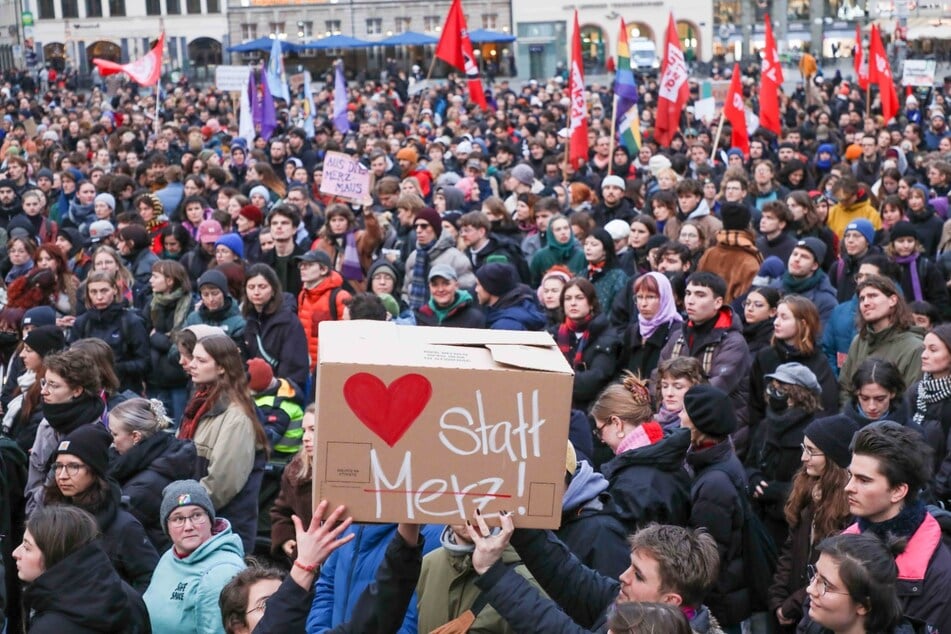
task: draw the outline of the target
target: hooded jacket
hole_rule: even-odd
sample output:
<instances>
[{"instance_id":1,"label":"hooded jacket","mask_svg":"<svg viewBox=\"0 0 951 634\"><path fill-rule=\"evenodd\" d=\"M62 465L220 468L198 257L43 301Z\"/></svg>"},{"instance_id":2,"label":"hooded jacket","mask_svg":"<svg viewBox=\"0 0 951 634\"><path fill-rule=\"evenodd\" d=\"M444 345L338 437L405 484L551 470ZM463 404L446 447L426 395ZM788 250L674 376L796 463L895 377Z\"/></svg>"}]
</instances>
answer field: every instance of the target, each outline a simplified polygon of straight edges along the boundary
<instances>
[{"instance_id":1,"label":"hooded jacket","mask_svg":"<svg viewBox=\"0 0 951 634\"><path fill-rule=\"evenodd\" d=\"M109 476L117 481L122 490L122 494L129 499L129 510L143 525L151 542L159 553L164 552L171 543L161 524L160 509L165 486L195 471L197 456L194 444L176 438L172 435L158 432L130 448L127 452L114 458L110 463Z\"/></svg>"},{"instance_id":2,"label":"hooded jacket","mask_svg":"<svg viewBox=\"0 0 951 634\"><path fill-rule=\"evenodd\" d=\"M840 403L845 403L851 395L851 383L854 372L863 361L871 357L886 359L895 364L902 376L906 385L910 385L921 378L921 353L923 346L923 337L919 329L915 328L901 330L894 327L889 327L877 332L870 332L865 337L859 332L853 340L839 374Z\"/></svg>"},{"instance_id":3,"label":"hooded jacket","mask_svg":"<svg viewBox=\"0 0 951 634\"><path fill-rule=\"evenodd\" d=\"M101 633L146 634L151 631L148 612L141 596L118 576L98 541L94 541L78 549L47 570L24 589L23 600L25 611L31 615L28 631L32 634L82 634Z\"/></svg>"},{"instance_id":4,"label":"hooded jacket","mask_svg":"<svg viewBox=\"0 0 951 634\"><path fill-rule=\"evenodd\" d=\"M756 247L753 234L745 230L722 230L716 233L716 244L706 250L697 265L697 270L716 273L726 281L727 289L723 303L728 303L741 296L749 290L763 261L763 256Z\"/></svg>"},{"instance_id":5,"label":"hooded jacket","mask_svg":"<svg viewBox=\"0 0 951 634\"><path fill-rule=\"evenodd\" d=\"M839 238L843 238L847 225L857 219L864 218L870 221L876 230L881 228L881 216L871 203L867 189L860 185L856 200L847 206L841 203L837 203L830 208L826 224Z\"/></svg>"},{"instance_id":6,"label":"hooded jacket","mask_svg":"<svg viewBox=\"0 0 951 634\"><path fill-rule=\"evenodd\" d=\"M617 455L600 468L610 483L609 491L617 509L616 513L628 532L632 533L652 522L664 524L684 525L689 515L690 477L683 465L690 442L689 430L677 429L654 444L627 451Z\"/></svg>"},{"instance_id":7,"label":"hooded jacket","mask_svg":"<svg viewBox=\"0 0 951 634\"><path fill-rule=\"evenodd\" d=\"M333 321L335 312L337 320L343 319L346 302L351 298L351 294L343 288L344 284L343 278L337 271L331 270L327 276L313 288L302 288L298 296L298 316L307 340L307 347L310 358L310 370L316 369L319 347L319 324L323 321ZM332 310L330 304L334 289L340 289L334 296L336 306Z\"/></svg>"},{"instance_id":8,"label":"hooded jacket","mask_svg":"<svg viewBox=\"0 0 951 634\"><path fill-rule=\"evenodd\" d=\"M178 634L182 632L193 632L197 634L217 634L223 631L218 600L222 589L232 578L246 567L243 559L245 552L237 535L233 534L229 522L219 517L215 519L215 525L210 538L190 554L182 558L178 557L172 548L165 552L156 568L150 585L143 598L148 609L153 634Z\"/></svg>"},{"instance_id":9,"label":"hooded jacket","mask_svg":"<svg viewBox=\"0 0 951 634\"><path fill-rule=\"evenodd\" d=\"M306 386L309 372L308 345L307 336L299 318L289 305L294 300L288 299L274 313L261 313L253 309L247 318L244 334L245 345L250 357L262 358L272 367L275 377L289 379L299 387Z\"/></svg>"},{"instance_id":10,"label":"hooded jacket","mask_svg":"<svg viewBox=\"0 0 951 634\"><path fill-rule=\"evenodd\" d=\"M149 371L151 353L148 337L143 320L134 312L116 302L102 310L91 307L76 319L70 333L69 339L71 343L82 338L93 338L102 340L110 346L114 355L116 373L120 381L120 390L130 390L136 393L143 392L143 383Z\"/></svg>"},{"instance_id":11,"label":"hooded jacket","mask_svg":"<svg viewBox=\"0 0 951 634\"><path fill-rule=\"evenodd\" d=\"M691 212L685 215L679 211L664 224L663 234L673 241L678 239L683 222L687 220L693 220L699 224L707 238L707 245L713 245L718 241L716 237L723 228L722 221L712 214L706 199L702 199L697 207Z\"/></svg>"},{"instance_id":12,"label":"hooded jacket","mask_svg":"<svg viewBox=\"0 0 951 634\"><path fill-rule=\"evenodd\" d=\"M545 327L547 319L538 304L535 293L525 284L519 284L513 289L499 298L496 303L485 307L487 327L498 330L539 331Z\"/></svg>"},{"instance_id":13,"label":"hooded jacket","mask_svg":"<svg viewBox=\"0 0 951 634\"><path fill-rule=\"evenodd\" d=\"M416 325L425 326L437 326L463 328L486 328L486 315L467 291L458 289L453 303L441 318L433 306L432 297L415 312Z\"/></svg>"}]
</instances>

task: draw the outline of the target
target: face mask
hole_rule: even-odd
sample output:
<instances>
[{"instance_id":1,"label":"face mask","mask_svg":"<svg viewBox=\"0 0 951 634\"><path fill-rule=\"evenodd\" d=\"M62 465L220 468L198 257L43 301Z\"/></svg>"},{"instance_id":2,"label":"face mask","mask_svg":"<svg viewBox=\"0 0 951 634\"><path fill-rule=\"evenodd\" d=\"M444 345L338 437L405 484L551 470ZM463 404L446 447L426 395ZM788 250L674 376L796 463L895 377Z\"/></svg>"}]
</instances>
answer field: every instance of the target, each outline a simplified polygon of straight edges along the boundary
<instances>
[{"instance_id":1,"label":"face mask","mask_svg":"<svg viewBox=\"0 0 951 634\"><path fill-rule=\"evenodd\" d=\"M782 412L788 408L789 404L789 399L788 395L771 385L766 388L766 394L768 398L769 406L773 411Z\"/></svg>"},{"instance_id":2,"label":"face mask","mask_svg":"<svg viewBox=\"0 0 951 634\"><path fill-rule=\"evenodd\" d=\"M21 340L17 333L13 332L0 332L0 347L5 347L15 346Z\"/></svg>"}]
</instances>

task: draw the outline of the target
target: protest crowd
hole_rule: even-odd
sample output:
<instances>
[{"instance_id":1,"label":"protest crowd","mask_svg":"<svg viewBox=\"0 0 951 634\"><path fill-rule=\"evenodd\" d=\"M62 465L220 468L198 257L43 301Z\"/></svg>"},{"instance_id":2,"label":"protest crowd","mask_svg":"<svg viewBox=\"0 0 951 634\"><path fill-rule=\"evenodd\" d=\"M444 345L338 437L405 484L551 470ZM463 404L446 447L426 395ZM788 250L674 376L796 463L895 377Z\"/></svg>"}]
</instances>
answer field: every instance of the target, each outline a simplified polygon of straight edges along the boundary
<instances>
[{"instance_id":1,"label":"protest crowd","mask_svg":"<svg viewBox=\"0 0 951 634\"><path fill-rule=\"evenodd\" d=\"M159 102L130 83L83 93L15 71L3 76L0 134L0 530L2 615L7 633L585 632L951 634L951 297L951 131L942 87L908 95L886 119L880 94L838 74L819 82L810 68L795 92L779 95L778 133L760 125L739 148L729 125L695 117L700 85L694 77L676 124L659 135L657 78L637 82L638 138L635 146L612 128L615 88L593 84L583 93L587 130L582 161L569 156L572 105L566 78L486 84L487 109L474 105L464 77L419 87L394 65L379 79L348 87L344 110L335 113L333 80L302 108L303 92L278 101L273 131L240 137L236 104L213 88L167 85ZM448 525L354 524L344 508L312 502L320 323L373 319L415 326L548 332L574 373L565 463L559 530L521 529L511 510ZM734 79L748 108L760 108L758 68Z\"/></svg>"}]
</instances>

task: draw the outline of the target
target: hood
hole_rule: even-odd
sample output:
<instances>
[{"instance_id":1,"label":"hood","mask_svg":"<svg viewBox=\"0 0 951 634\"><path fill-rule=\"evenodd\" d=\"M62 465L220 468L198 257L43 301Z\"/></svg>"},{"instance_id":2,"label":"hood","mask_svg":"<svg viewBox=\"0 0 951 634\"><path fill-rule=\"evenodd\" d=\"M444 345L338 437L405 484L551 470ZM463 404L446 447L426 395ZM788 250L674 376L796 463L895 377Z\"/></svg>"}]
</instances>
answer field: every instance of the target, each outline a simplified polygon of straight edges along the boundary
<instances>
[{"instance_id":1,"label":"hood","mask_svg":"<svg viewBox=\"0 0 951 634\"><path fill-rule=\"evenodd\" d=\"M461 211L465 209L465 196L463 192L460 188L453 186L446 186L441 189L445 200L445 208L447 212L452 211Z\"/></svg>"},{"instance_id":2,"label":"hood","mask_svg":"<svg viewBox=\"0 0 951 634\"><path fill-rule=\"evenodd\" d=\"M121 484L138 473L147 470L152 470L172 480L179 479L183 473L188 473L193 469L196 453L192 443L180 440L171 434L156 433L129 449L126 453L117 457L110 466L109 475Z\"/></svg>"},{"instance_id":3,"label":"hood","mask_svg":"<svg viewBox=\"0 0 951 634\"><path fill-rule=\"evenodd\" d=\"M202 303L199 304L198 312L202 322L222 322L232 317L238 316L240 312L238 304L230 295L226 295L223 306L217 310L211 311Z\"/></svg>"},{"instance_id":4,"label":"hood","mask_svg":"<svg viewBox=\"0 0 951 634\"><path fill-rule=\"evenodd\" d=\"M24 592L24 603L38 615L47 612L55 612L63 615L75 623L91 630L106 632L123 632L134 619L132 610L120 579L102 548L97 540L78 549L38 577Z\"/></svg>"},{"instance_id":5,"label":"hood","mask_svg":"<svg viewBox=\"0 0 951 634\"><path fill-rule=\"evenodd\" d=\"M525 284L520 284L517 288L505 295L493 306L489 307L485 314L489 326L503 319L509 319L517 321L529 330L541 330L547 323L547 319L544 313L538 305L534 294Z\"/></svg>"},{"instance_id":6,"label":"hood","mask_svg":"<svg viewBox=\"0 0 951 634\"><path fill-rule=\"evenodd\" d=\"M908 212L908 220L913 224L918 224L927 222L936 215L936 210L929 201L920 212L914 212L909 209Z\"/></svg>"},{"instance_id":7,"label":"hood","mask_svg":"<svg viewBox=\"0 0 951 634\"><path fill-rule=\"evenodd\" d=\"M687 219L697 219L706 216L710 216L710 209L706 199L702 199L696 209L691 212L687 217Z\"/></svg>"},{"instance_id":8,"label":"hood","mask_svg":"<svg viewBox=\"0 0 951 634\"><path fill-rule=\"evenodd\" d=\"M172 564L173 568L182 568L177 572L184 573L184 569L193 570L195 566L207 560L228 553L233 554L243 560L245 554L241 538L232 531L230 522L224 518L218 517L215 521L214 533L211 538L186 557L181 559L173 553L167 553Z\"/></svg>"},{"instance_id":9,"label":"hood","mask_svg":"<svg viewBox=\"0 0 951 634\"><path fill-rule=\"evenodd\" d=\"M676 472L681 469L690 444L690 431L684 428L678 428L665 434L661 440L654 444L627 451L616 456L601 468L606 478L611 479L615 473L625 468L633 466L646 466L669 472Z\"/></svg>"},{"instance_id":10,"label":"hood","mask_svg":"<svg viewBox=\"0 0 951 634\"><path fill-rule=\"evenodd\" d=\"M563 511L572 511L597 497L609 487L609 481L599 472L595 471L587 461L582 460L578 462L576 471L567 487L563 497L562 507Z\"/></svg>"}]
</instances>

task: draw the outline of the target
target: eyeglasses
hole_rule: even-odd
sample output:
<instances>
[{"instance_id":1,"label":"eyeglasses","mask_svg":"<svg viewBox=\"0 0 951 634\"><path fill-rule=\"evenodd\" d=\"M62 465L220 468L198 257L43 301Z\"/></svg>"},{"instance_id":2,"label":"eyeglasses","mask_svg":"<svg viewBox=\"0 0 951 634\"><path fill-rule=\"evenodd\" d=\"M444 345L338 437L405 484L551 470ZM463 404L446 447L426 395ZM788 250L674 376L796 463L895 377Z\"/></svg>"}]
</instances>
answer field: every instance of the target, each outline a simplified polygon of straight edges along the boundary
<instances>
[{"instance_id":1,"label":"eyeglasses","mask_svg":"<svg viewBox=\"0 0 951 634\"><path fill-rule=\"evenodd\" d=\"M805 454L810 458L815 457L824 456L824 452L812 449L807 446L803 443L800 444L801 451Z\"/></svg>"},{"instance_id":2,"label":"eyeglasses","mask_svg":"<svg viewBox=\"0 0 951 634\"><path fill-rule=\"evenodd\" d=\"M603 441L603 437L604 430L608 425L607 423L599 426L595 421L595 427L592 431L593 437L599 441Z\"/></svg>"},{"instance_id":3,"label":"eyeglasses","mask_svg":"<svg viewBox=\"0 0 951 634\"><path fill-rule=\"evenodd\" d=\"M52 467L54 474L58 476L61 473L65 471L66 475L71 478L75 477L86 468L86 465L79 463L54 463Z\"/></svg>"},{"instance_id":4,"label":"eyeglasses","mask_svg":"<svg viewBox=\"0 0 951 634\"><path fill-rule=\"evenodd\" d=\"M194 527L198 527L206 523L209 519L206 513L197 511L187 516L179 516L169 517L168 522L169 526L179 529L184 527L186 521L190 521Z\"/></svg>"},{"instance_id":5,"label":"eyeglasses","mask_svg":"<svg viewBox=\"0 0 951 634\"><path fill-rule=\"evenodd\" d=\"M59 389L63 387L63 385L56 383L51 382L44 378L40 380L40 387L41 391L46 391L51 392L55 390Z\"/></svg>"},{"instance_id":6,"label":"eyeglasses","mask_svg":"<svg viewBox=\"0 0 951 634\"><path fill-rule=\"evenodd\" d=\"M816 567L810 564L807 568L807 572L809 581L809 585L815 585L817 597L821 597L828 593L829 594L849 595L848 592L830 590L828 582L819 576Z\"/></svg>"}]
</instances>

